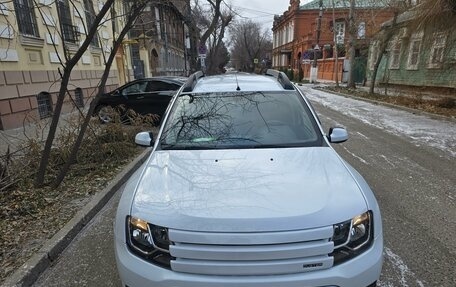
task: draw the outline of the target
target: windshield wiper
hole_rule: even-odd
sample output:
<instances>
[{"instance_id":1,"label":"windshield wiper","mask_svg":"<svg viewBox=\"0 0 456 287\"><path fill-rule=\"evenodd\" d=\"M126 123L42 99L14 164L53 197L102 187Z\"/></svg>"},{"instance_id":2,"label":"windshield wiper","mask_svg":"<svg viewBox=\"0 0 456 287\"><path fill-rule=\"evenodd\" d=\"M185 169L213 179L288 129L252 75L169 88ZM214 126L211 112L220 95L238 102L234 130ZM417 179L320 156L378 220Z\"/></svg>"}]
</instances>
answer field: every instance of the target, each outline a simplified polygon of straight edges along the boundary
<instances>
[{"instance_id":1,"label":"windshield wiper","mask_svg":"<svg viewBox=\"0 0 456 287\"><path fill-rule=\"evenodd\" d=\"M215 145L196 145L176 144L161 144L160 146L162 150L199 150L212 149L216 149L219 148Z\"/></svg>"},{"instance_id":2,"label":"windshield wiper","mask_svg":"<svg viewBox=\"0 0 456 287\"><path fill-rule=\"evenodd\" d=\"M262 143L256 140L251 138L239 137L225 137L221 138L218 138L217 141L226 142L226 141L230 142L247 141L253 142L258 144L262 144Z\"/></svg>"}]
</instances>

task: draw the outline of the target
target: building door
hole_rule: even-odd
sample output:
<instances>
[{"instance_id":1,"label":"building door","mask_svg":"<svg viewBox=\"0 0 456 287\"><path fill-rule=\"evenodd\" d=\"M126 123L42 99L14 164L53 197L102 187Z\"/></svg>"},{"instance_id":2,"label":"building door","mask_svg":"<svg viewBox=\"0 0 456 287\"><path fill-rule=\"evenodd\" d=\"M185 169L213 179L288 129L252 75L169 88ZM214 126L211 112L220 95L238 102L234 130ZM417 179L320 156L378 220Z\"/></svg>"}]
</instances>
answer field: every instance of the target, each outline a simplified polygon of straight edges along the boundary
<instances>
[{"instance_id":1,"label":"building door","mask_svg":"<svg viewBox=\"0 0 456 287\"><path fill-rule=\"evenodd\" d=\"M355 83L362 84L364 83L366 74L367 61L367 57L356 57L354 63L354 79Z\"/></svg>"},{"instance_id":2,"label":"building door","mask_svg":"<svg viewBox=\"0 0 456 287\"><path fill-rule=\"evenodd\" d=\"M350 68L349 61L348 59L344 59L343 65L342 76L342 82L347 83L348 81L348 75Z\"/></svg>"}]
</instances>

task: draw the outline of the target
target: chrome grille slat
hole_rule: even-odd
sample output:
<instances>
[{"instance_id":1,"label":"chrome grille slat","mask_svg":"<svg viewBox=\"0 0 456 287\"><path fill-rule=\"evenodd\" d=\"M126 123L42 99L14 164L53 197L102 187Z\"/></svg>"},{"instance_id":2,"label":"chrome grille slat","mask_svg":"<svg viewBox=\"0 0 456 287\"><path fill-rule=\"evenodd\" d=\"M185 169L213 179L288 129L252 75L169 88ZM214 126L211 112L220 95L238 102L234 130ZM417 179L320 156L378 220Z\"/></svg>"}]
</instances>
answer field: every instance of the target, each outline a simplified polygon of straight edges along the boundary
<instances>
[{"instance_id":1,"label":"chrome grille slat","mask_svg":"<svg viewBox=\"0 0 456 287\"><path fill-rule=\"evenodd\" d=\"M274 232L229 233L225 232L198 232L169 229L169 238L173 243L170 247L170 253L175 259L171 261L171 269L175 271L195 274L229 276L244 276L300 273L330 268L333 264L333 257L328 255L334 250L333 242L329 239L333 236L333 228L330 226L316 229Z\"/></svg>"},{"instance_id":2,"label":"chrome grille slat","mask_svg":"<svg viewBox=\"0 0 456 287\"><path fill-rule=\"evenodd\" d=\"M204 260L219 260L222 258L227 261L236 260L274 260L300 258L310 257L325 254L331 253L333 249L333 242L325 240L305 242L269 245L244 245L238 246L216 245L186 244L177 243L174 245L170 246L170 252L173 257L180 258Z\"/></svg>"},{"instance_id":3,"label":"chrome grille slat","mask_svg":"<svg viewBox=\"0 0 456 287\"><path fill-rule=\"evenodd\" d=\"M240 233L206 232L195 232L171 229L169 231L169 237L172 242L180 242L200 244L234 245L273 244L277 244L312 241L331 238L333 234L333 230L332 227L324 227L316 229L276 232Z\"/></svg>"},{"instance_id":4,"label":"chrome grille slat","mask_svg":"<svg viewBox=\"0 0 456 287\"><path fill-rule=\"evenodd\" d=\"M319 257L313 257L302 259L283 260L263 261L255 261L251 262L247 261L234 261L230 262L222 261L205 261L182 259L171 261L172 270L179 272L203 274L204 275L219 275L223 276L230 275L238 275L242 276L253 275L270 275L289 274L307 272L317 270L331 268L334 258L321 256ZM309 267L305 268L304 266L312 266L313 263L317 266L313 267Z\"/></svg>"}]
</instances>

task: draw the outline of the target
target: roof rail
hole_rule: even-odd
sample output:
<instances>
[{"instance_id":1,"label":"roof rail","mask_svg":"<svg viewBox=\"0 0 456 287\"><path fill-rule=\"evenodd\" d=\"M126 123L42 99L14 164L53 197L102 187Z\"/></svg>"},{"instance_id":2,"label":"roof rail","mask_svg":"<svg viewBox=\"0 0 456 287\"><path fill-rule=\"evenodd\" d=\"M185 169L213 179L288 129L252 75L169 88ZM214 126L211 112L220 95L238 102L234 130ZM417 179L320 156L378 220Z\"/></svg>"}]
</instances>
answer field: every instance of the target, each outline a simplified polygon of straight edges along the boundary
<instances>
[{"instance_id":1,"label":"roof rail","mask_svg":"<svg viewBox=\"0 0 456 287\"><path fill-rule=\"evenodd\" d=\"M266 72L266 75L275 77L277 79L284 89L289 90L294 90L294 86L293 85L285 73L277 70L272 69L268 69Z\"/></svg>"},{"instance_id":2,"label":"roof rail","mask_svg":"<svg viewBox=\"0 0 456 287\"><path fill-rule=\"evenodd\" d=\"M202 71L198 71L189 76L188 80L185 83L182 92L192 92L199 78L204 77L204 75Z\"/></svg>"}]
</instances>

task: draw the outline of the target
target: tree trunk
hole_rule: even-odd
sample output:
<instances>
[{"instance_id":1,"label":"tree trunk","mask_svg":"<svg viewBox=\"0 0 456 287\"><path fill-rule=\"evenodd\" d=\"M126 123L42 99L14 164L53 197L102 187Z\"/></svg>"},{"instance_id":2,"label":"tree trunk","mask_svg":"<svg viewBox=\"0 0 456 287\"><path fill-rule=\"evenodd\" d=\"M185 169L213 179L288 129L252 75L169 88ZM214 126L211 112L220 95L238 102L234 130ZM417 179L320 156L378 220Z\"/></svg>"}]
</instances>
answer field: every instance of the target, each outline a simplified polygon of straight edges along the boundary
<instances>
[{"instance_id":1,"label":"tree trunk","mask_svg":"<svg viewBox=\"0 0 456 287\"><path fill-rule=\"evenodd\" d=\"M216 28L220 17L221 17L221 7L222 0L215 0L215 4L213 0L207 0L214 10L214 15L212 19L211 23L208 28L203 34L200 39L200 43L204 44Z\"/></svg>"},{"instance_id":2,"label":"tree trunk","mask_svg":"<svg viewBox=\"0 0 456 287\"><path fill-rule=\"evenodd\" d=\"M355 52L356 54L355 47L355 23L354 19L355 5L355 0L350 0L349 21L349 67L350 67L347 86L350 88L354 88L356 87L354 79L354 74Z\"/></svg>"},{"instance_id":3,"label":"tree trunk","mask_svg":"<svg viewBox=\"0 0 456 287\"><path fill-rule=\"evenodd\" d=\"M147 2L142 2L139 7L131 8L130 16L127 21L119 36L115 41L113 45L113 48L105 65L105 69L100 81L98 89L97 94L94 99L91 103L88 111L85 117L79 133L75 143L72 148L69 156L67 160L54 181L51 187L55 188L59 186L67 174L72 163L76 162L76 157L81 145L86 131L88 127L93 113L100 97L104 92L104 88L108 78L111 67L116 55L118 49L122 44L122 42L125 36L131 28L132 24L133 24L140 13L145 6Z\"/></svg>"},{"instance_id":4,"label":"tree trunk","mask_svg":"<svg viewBox=\"0 0 456 287\"><path fill-rule=\"evenodd\" d=\"M44 179L53 143L57 129L60 116L68 86L71 73L74 67L80 59L89 46L96 32L101 21L112 5L115 0L107 0L100 12L95 18L93 24L90 28L85 40L74 56L67 61L64 66L61 84L50 128L45 144L38 169L35 179L35 186L40 188L44 183Z\"/></svg>"},{"instance_id":5,"label":"tree trunk","mask_svg":"<svg viewBox=\"0 0 456 287\"><path fill-rule=\"evenodd\" d=\"M369 93L372 94L374 93L375 84L376 82L376 78L378 73L378 69L389 42L393 36L395 31L397 20L398 12L395 12L394 15L393 20L391 25L386 31L385 37L381 39L381 44L379 48L378 54L374 67L371 78L371 81L369 89Z\"/></svg>"},{"instance_id":6,"label":"tree trunk","mask_svg":"<svg viewBox=\"0 0 456 287\"><path fill-rule=\"evenodd\" d=\"M338 51L336 33L337 33L335 29L335 5L334 0L332 0L332 15L333 25L334 43L334 52L335 64L334 69L335 77L336 87L339 87L338 68Z\"/></svg>"}]
</instances>

